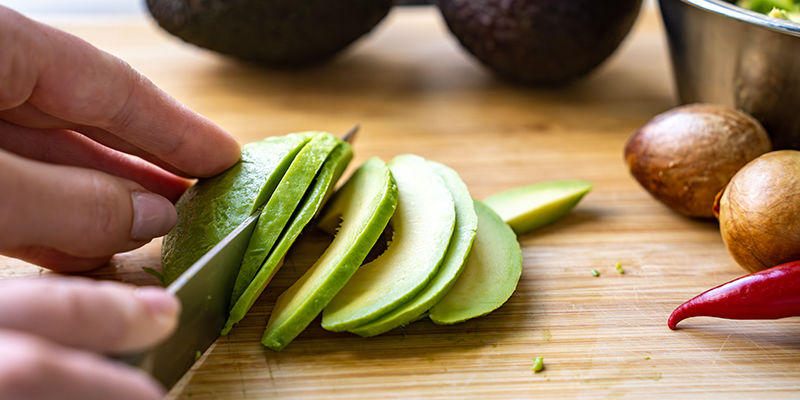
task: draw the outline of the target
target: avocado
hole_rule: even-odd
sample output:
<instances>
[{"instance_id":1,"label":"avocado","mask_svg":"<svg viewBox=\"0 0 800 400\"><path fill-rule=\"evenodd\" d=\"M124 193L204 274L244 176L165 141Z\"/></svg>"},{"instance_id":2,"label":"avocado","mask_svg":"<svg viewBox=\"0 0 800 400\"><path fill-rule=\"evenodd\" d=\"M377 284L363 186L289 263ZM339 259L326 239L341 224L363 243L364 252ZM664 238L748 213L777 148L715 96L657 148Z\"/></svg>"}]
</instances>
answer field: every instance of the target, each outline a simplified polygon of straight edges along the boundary
<instances>
[{"instance_id":1,"label":"avocado","mask_svg":"<svg viewBox=\"0 0 800 400\"><path fill-rule=\"evenodd\" d=\"M388 312L412 298L416 293L420 292L436 273L446 253L455 225L455 205L451 194L440 175L423 158L413 155L396 156L388 165L397 184L398 192L397 208L390 221L393 232L392 239L385 252L369 263L362 266L323 311L322 326L325 330L344 331L358 327Z\"/></svg>"},{"instance_id":2,"label":"avocado","mask_svg":"<svg viewBox=\"0 0 800 400\"><path fill-rule=\"evenodd\" d=\"M249 285L292 216L312 182L317 173L330 153L342 141L328 133L319 132L307 143L297 155L267 202L264 206L243 258L235 283L231 298L231 308Z\"/></svg>"},{"instance_id":3,"label":"avocado","mask_svg":"<svg viewBox=\"0 0 800 400\"><path fill-rule=\"evenodd\" d=\"M163 282L168 285L243 221L266 202L297 154L311 138L311 134L301 133L269 138L262 141L247 144L243 147L241 160L231 168L214 177L201 180L187 190L177 203L178 220L176 225L163 239L161 259Z\"/></svg>"},{"instance_id":4,"label":"avocado","mask_svg":"<svg viewBox=\"0 0 800 400\"><path fill-rule=\"evenodd\" d=\"M271 67L300 67L319 63L328 59L368 32L385 17L392 5L392 0L343 0L337 1L315 0L146 0L148 8L154 18L163 29L187 42L212 50Z\"/></svg>"},{"instance_id":5,"label":"avocado","mask_svg":"<svg viewBox=\"0 0 800 400\"><path fill-rule=\"evenodd\" d=\"M600 64L615 50L631 28L638 14L642 0L620 0L611 2L594 0L437 0L437 4L450 30L469 52L501 77L526 84L548 86L564 84L586 74Z\"/></svg>"},{"instance_id":6,"label":"avocado","mask_svg":"<svg viewBox=\"0 0 800 400\"><path fill-rule=\"evenodd\" d=\"M262 340L264 346L277 351L281 350L303 330L322 310L353 275L383 232L397 205L397 186L387 165L378 158L372 158L360 166L342 187L335 193L322 213L318 224L324 226L337 225L341 219L341 225L332 242L319 259L291 286L279 296L270 315Z\"/></svg>"},{"instance_id":7,"label":"avocado","mask_svg":"<svg viewBox=\"0 0 800 400\"><path fill-rule=\"evenodd\" d=\"M478 218L478 227L472 250L462 273L446 296L430 310L429 317L435 324L453 324L487 314L504 304L514 292L521 275L522 263L522 255L520 246L513 231L493 210L481 202L475 200L474 205Z\"/></svg>"},{"instance_id":8,"label":"avocado","mask_svg":"<svg viewBox=\"0 0 800 400\"><path fill-rule=\"evenodd\" d=\"M515 188L487 197L483 202L497 213L518 235L526 233L552 223L567 215L591 189L594 185L581 180L564 180L562 181L549 181Z\"/></svg>"},{"instance_id":9,"label":"avocado","mask_svg":"<svg viewBox=\"0 0 800 400\"><path fill-rule=\"evenodd\" d=\"M431 167L442 177L454 200L456 216L455 227L444 259L436 274L422 291L413 298L390 312L376 319L349 331L364 337L374 336L415 321L423 317L428 310L445 296L461 273L471 249L478 225L478 218L473 205L473 201L466 186L455 171L439 163L428 161Z\"/></svg>"},{"instance_id":10,"label":"avocado","mask_svg":"<svg viewBox=\"0 0 800 400\"><path fill-rule=\"evenodd\" d=\"M292 217L290 223L255 276L233 306L221 334L225 335L229 333L233 326L243 318L266 287L279 268L288 250L298 237L303 229L320 210L326 199L353 156L351 145L345 142L340 142L328 157L316 177L313 185Z\"/></svg>"}]
</instances>

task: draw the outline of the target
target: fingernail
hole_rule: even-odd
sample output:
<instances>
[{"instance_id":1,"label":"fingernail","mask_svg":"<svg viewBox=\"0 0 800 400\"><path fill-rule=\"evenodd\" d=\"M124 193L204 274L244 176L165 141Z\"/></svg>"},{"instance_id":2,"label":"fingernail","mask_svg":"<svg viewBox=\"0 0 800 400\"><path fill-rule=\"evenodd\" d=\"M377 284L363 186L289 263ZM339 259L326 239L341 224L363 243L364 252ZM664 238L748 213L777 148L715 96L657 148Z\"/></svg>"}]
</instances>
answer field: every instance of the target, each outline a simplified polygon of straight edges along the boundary
<instances>
[{"instance_id":1,"label":"fingernail","mask_svg":"<svg viewBox=\"0 0 800 400\"><path fill-rule=\"evenodd\" d=\"M131 231L131 238L134 240L148 240L166 234L174 226L177 221L177 213L173 204L165 198L156 194L148 192L132 192L132 199L134 215Z\"/></svg>"},{"instance_id":2,"label":"fingernail","mask_svg":"<svg viewBox=\"0 0 800 400\"><path fill-rule=\"evenodd\" d=\"M143 286L135 290L135 296L162 325L174 325L178 313L180 308L180 304L176 297L168 292L160 288L149 286Z\"/></svg>"}]
</instances>

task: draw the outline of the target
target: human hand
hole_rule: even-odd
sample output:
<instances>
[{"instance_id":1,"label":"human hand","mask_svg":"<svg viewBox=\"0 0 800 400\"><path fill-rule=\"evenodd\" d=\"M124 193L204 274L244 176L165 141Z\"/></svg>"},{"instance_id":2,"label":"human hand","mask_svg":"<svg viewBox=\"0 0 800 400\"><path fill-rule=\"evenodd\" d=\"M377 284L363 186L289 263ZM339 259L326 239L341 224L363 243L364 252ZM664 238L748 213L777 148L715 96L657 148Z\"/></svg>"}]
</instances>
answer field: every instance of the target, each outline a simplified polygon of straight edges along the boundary
<instances>
[{"instance_id":1,"label":"human hand","mask_svg":"<svg viewBox=\"0 0 800 400\"><path fill-rule=\"evenodd\" d=\"M29 19L0 5L0 172L0 253L23 259L55 270L69 272L89 269L106 263L111 255L136 248L168 232L177 220L173 203L190 184L184 177L204 177L216 174L238 161L240 151L237 142L219 127L180 104L122 61L75 37Z\"/></svg>"},{"instance_id":2,"label":"human hand","mask_svg":"<svg viewBox=\"0 0 800 400\"><path fill-rule=\"evenodd\" d=\"M163 391L154 380L141 371L128 367L97 354L125 354L148 347L166 338L175 327L180 305L175 297L158 288L136 288L118 283L93 281L82 278L42 278L38 279L10 279L0 281L0 398L8 400L70 399L93 400L154 400L163 398Z\"/></svg>"}]
</instances>

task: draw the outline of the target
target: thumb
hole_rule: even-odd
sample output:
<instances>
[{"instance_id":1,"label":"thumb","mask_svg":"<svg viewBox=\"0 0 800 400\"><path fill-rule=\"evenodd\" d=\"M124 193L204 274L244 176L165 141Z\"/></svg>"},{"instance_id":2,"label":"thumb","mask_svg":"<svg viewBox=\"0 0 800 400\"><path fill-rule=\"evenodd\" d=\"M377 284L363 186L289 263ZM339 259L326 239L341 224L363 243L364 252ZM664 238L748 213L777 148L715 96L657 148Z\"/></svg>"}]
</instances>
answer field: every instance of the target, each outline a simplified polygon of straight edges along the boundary
<instances>
[{"instance_id":1,"label":"thumb","mask_svg":"<svg viewBox=\"0 0 800 400\"><path fill-rule=\"evenodd\" d=\"M0 252L35 246L54 249L67 255L85 258L100 258L136 248L169 231L176 222L177 215L173 204L164 197L147 191L136 183L96 170L67 166L54 165L31 160L0 150L0 191L9 195L0 196L0 232L14 233L0 236Z\"/></svg>"}]
</instances>

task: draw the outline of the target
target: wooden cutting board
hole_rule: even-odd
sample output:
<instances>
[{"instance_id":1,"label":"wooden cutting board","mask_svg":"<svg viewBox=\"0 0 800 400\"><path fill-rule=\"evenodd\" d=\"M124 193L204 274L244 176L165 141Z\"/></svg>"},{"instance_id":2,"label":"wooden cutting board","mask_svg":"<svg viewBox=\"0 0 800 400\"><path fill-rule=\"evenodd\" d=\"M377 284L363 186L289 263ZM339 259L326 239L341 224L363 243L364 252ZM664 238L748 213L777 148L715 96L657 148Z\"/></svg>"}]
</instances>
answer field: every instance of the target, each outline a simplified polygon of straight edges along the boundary
<instances>
[{"instance_id":1,"label":"wooden cutting board","mask_svg":"<svg viewBox=\"0 0 800 400\"><path fill-rule=\"evenodd\" d=\"M668 331L665 319L675 306L701 291L744 274L726 252L714 221L694 221L674 214L649 197L626 172L621 152L627 136L653 116L676 104L662 26L655 7L648 2L632 34L610 60L588 78L561 90L526 90L495 80L461 49L433 8L395 10L376 31L332 63L296 73L265 71L188 46L160 31L147 19L54 21L58 25L125 59L171 94L222 125L244 142L300 130L321 129L341 133L357 123L363 127L355 145L355 165L372 156L390 157L407 151L448 164L459 172L477 199L504 189L543 180L581 178L597 185L572 214L555 225L519 237L524 253L524 272L516 292L505 306L488 316L447 328L423 321L372 339L322 331L317 321L280 354L263 348L258 342L275 297L297 277L319 247L312 241L295 248L278 276L247 317L229 336L220 339L171 393L169 399L536 398L800 398L800 319L739 322L702 318L686 321L680 331ZM156 241L139 250L115 257L110 265L92 275L142 284L155 283L140 267L158 267L160 242ZM42 274L38 268L10 259L0 259L3 278ZM536 355L545 357L545 371L535 374L530 368ZM614 268L618 261L625 268L622 276Z\"/></svg>"}]
</instances>

